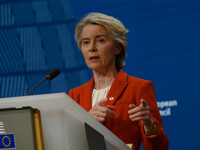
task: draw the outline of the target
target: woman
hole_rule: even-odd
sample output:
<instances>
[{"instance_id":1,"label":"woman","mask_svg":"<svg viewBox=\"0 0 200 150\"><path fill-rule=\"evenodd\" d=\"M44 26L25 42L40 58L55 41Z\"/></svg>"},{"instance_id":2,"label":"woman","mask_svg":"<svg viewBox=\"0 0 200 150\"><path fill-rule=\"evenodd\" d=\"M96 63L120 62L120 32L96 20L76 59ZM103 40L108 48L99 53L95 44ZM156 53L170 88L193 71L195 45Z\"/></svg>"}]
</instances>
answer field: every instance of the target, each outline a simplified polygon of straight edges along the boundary
<instances>
[{"instance_id":1,"label":"woman","mask_svg":"<svg viewBox=\"0 0 200 150\"><path fill-rule=\"evenodd\" d=\"M163 150L168 149L168 140L164 132L161 117L156 102L154 88L152 82L129 76L122 70L125 64L123 61L126 55L127 39L127 32L128 32L121 22L113 17L98 13L91 13L81 20L77 25L75 33L76 41L83 55L87 65L93 72L93 78L87 83L69 91L69 96L79 104L95 118L107 127L111 131L123 141L126 143L132 143L135 150L139 150L141 141L143 144L144 150Z\"/></svg>"}]
</instances>

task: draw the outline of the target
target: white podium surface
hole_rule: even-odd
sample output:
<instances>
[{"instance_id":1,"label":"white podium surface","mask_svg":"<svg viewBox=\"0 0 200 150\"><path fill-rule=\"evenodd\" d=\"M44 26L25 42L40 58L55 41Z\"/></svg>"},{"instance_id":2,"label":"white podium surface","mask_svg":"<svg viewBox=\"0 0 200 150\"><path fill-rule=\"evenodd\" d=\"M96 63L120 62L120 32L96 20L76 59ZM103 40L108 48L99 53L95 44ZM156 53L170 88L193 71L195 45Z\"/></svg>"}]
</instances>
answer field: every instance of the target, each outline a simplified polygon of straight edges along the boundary
<instances>
[{"instance_id":1,"label":"white podium surface","mask_svg":"<svg viewBox=\"0 0 200 150\"><path fill-rule=\"evenodd\" d=\"M45 150L89 150L86 136L84 123L86 122L88 124L99 132L104 136L106 142L107 150L130 150L130 148L111 132L99 122L96 120L81 107L65 93L58 93L54 94L50 94L29 96L6 98L0 98L0 109L5 108L19 108L27 106L31 106L33 108L37 108L41 111L42 125L44 138Z\"/></svg>"}]
</instances>

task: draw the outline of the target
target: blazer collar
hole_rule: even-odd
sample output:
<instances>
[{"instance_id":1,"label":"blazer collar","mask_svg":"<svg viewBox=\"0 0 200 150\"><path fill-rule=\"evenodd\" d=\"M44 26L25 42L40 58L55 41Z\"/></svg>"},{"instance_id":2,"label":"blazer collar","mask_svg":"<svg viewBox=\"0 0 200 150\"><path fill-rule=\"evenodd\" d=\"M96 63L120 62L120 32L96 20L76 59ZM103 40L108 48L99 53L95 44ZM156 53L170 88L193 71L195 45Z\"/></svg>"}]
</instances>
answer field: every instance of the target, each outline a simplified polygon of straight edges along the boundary
<instances>
[{"instance_id":1,"label":"blazer collar","mask_svg":"<svg viewBox=\"0 0 200 150\"><path fill-rule=\"evenodd\" d=\"M127 80L128 76L121 68L120 70L117 74L114 80L107 96L108 100L108 101L103 104L105 105L114 105L126 87L128 83ZM94 77L92 77L92 79L84 85L82 89L81 90L81 95L80 95L84 100L85 101L81 101L80 104L85 110L89 111L92 107L92 95L94 83Z\"/></svg>"}]
</instances>

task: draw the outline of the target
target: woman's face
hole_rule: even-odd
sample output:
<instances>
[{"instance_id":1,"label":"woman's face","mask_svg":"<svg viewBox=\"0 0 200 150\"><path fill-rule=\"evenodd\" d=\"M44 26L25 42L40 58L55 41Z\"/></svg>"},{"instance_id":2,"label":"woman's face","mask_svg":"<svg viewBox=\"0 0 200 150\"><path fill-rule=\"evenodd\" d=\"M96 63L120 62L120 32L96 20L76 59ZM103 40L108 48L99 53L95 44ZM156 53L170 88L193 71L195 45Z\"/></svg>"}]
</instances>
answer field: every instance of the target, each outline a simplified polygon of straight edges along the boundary
<instances>
[{"instance_id":1,"label":"woman's face","mask_svg":"<svg viewBox=\"0 0 200 150\"><path fill-rule=\"evenodd\" d=\"M84 57L86 63L89 68L96 71L107 71L110 69L116 69L115 64L115 56L120 53L121 49L121 47L116 45L111 38L109 34L105 28L99 25L89 24L83 28L82 33L81 47L81 51Z\"/></svg>"}]
</instances>

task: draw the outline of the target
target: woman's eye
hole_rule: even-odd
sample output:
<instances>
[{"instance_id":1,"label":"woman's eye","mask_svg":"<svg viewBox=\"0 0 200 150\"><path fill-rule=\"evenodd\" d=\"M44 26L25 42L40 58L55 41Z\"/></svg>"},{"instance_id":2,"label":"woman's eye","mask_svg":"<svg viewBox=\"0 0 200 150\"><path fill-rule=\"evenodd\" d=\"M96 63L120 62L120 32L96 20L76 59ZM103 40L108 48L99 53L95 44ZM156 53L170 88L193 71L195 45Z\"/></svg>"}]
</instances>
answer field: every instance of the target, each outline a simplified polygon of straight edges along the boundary
<instances>
[{"instance_id":1,"label":"woman's eye","mask_svg":"<svg viewBox=\"0 0 200 150\"><path fill-rule=\"evenodd\" d=\"M83 40L82 45L86 45L89 44L89 41L84 41Z\"/></svg>"},{"instance_id":2,"label":"woman's eye","mask_svg":"<svg viewBox=\"0 0 200 150\"><path fill-rule=\"evenodd\" d=\"M106 41L104 39L100 39L96 42L100 43L104 43Z\"/></svg>"}]
</instances>

